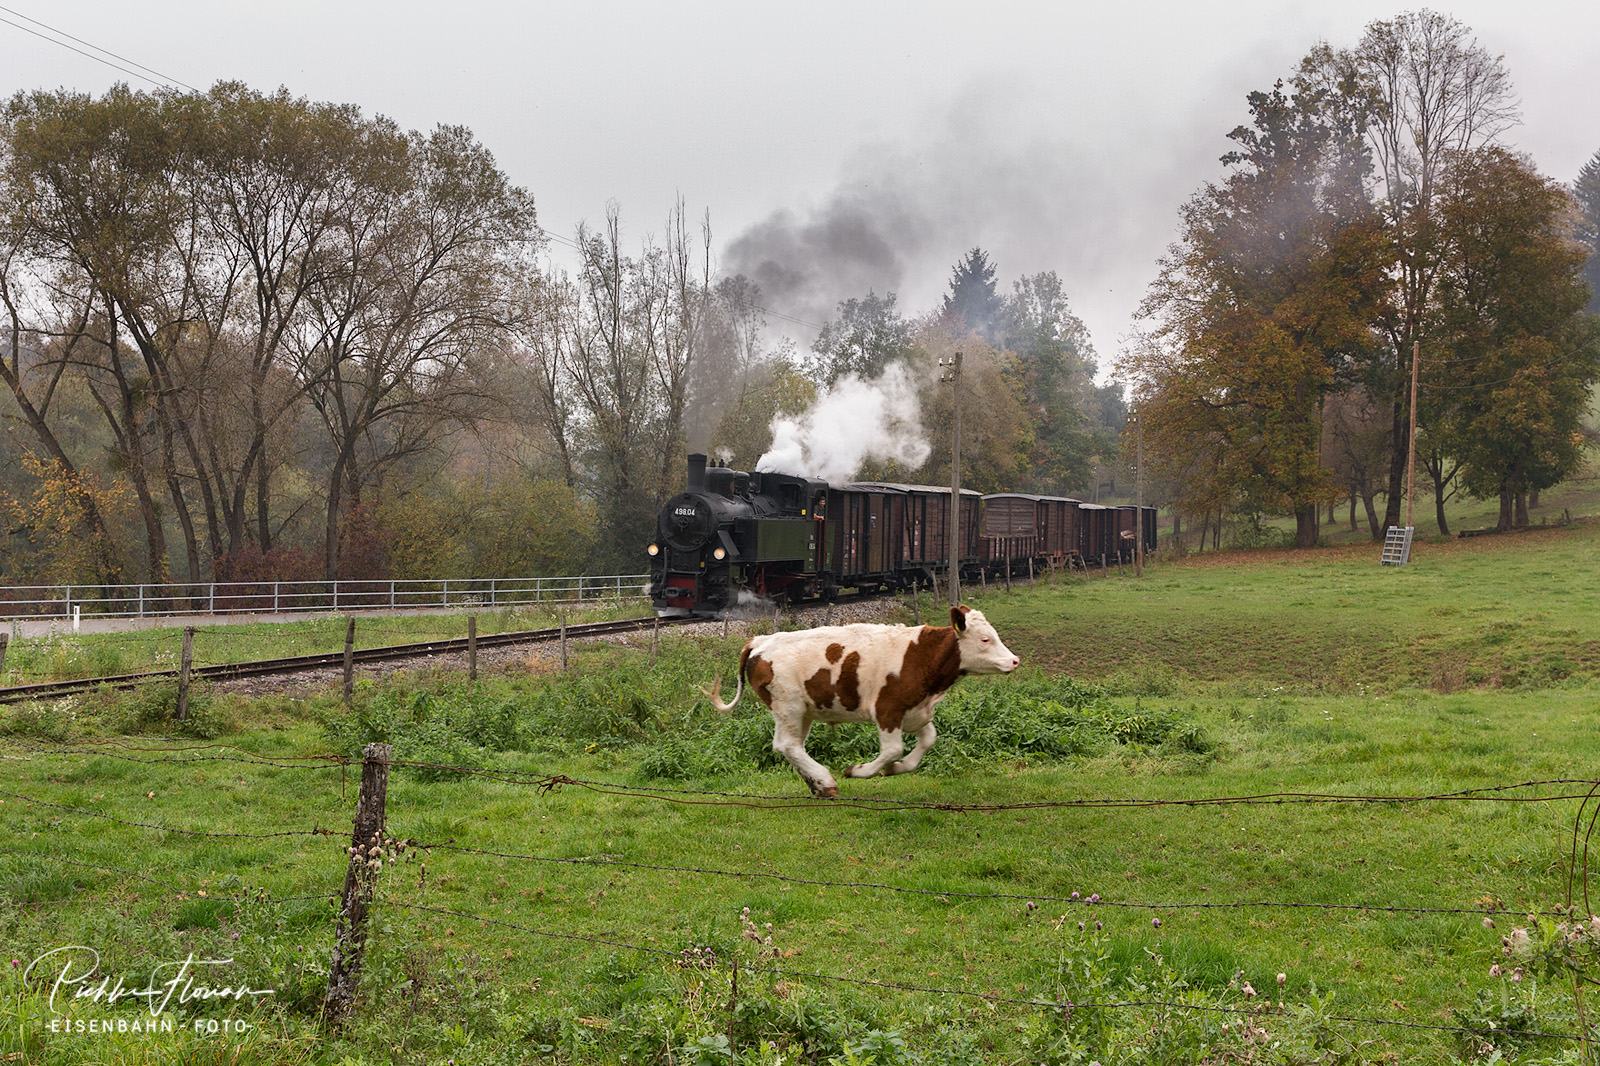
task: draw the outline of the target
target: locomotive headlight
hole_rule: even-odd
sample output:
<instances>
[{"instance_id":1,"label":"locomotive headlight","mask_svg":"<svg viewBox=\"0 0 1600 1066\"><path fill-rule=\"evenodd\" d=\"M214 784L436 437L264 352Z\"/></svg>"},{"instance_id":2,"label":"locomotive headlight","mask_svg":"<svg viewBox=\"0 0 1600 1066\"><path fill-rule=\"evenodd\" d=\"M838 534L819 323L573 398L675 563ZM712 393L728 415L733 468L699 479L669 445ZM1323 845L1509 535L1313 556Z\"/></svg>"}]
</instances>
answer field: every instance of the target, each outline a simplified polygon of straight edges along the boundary
<instances>
[{"instance_id":1,"label":"locomotive headlight","mask_svg":"<svg viewBox=\"0 0 1600 1066\"><path fill-rule=\"evenodd\" d=\"M719 561L723 560L726 556L726 551L721 547L716 547L713 552L713 558Z\"/></svg>"},{"instance_id":2,"label":"locomotive headlight","mask_svg":"<svg viewBox=\"0 0 1600 1066\"><path fill-rule=\"evenodd\" d=\"M651 543L647 548L647 554L652 557L657 556L661 550L657 544Z\"/></svg>"}]
</instances>

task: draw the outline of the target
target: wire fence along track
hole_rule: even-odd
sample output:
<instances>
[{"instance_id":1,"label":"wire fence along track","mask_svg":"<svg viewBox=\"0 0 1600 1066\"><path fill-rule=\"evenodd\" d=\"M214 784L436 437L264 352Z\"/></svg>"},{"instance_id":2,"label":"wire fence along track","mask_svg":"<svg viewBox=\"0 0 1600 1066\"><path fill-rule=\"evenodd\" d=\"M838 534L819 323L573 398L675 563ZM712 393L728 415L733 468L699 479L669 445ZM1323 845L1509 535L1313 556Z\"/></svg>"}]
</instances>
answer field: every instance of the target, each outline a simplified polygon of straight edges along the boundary
<instances>
[{"instance_id":1,"label":"wire fence along track","mask_svg":"<svg viewBox=\"0 0 1600 1066\"><path fill-rule=\"evenodd\" d=\"M1365 903L1333 904L1304 901L1158 902L1003 892L984 893L910 888L874 882L829 881L774 873L640 863L608 858L563 858L498 851L459 844L396 840L402 849L437 850L517 861L657 871L745 880L761 879L826 888L876 891L969 901L1021 901L1160 910L1284 908L1412 914L1448 914L1482 916L1508 913L1504 907L1454 908ZM930 995L966 997L985 1002L1048 1011L1154 1009L1233 1016L1262 1022L1296 1015L1339 1024L1488 1037L1508 1035L1507 1030L1315 1012L1303 1004L1289 1005L1283 998L1238 1006L1155 999L1086 1002L1003 996L996 993L845 976L726 958L714 960L736 972ZM1569 873L1569 901L1581 878L1586 899L1588 843L1600 818L1600 781L1584 779L1543 779L1424 795L1370 796L1300 793L1163 800L1093 799L1022 805L1022 809L1151 806L1212 806L1256 803L1264 799L1389 805L1447 802L1546 802L1581 799L1573 827L1573 868ZM636 944L622 938L555 932L483 915L402 900L383 900L383 905L505 928L548 939L584 943L664 957L688 965L706 965L701 959L687 959L684 952ZM536 786L542 793L566 785L581 785L616 794L671 801L684 794L705 796L726 806L749 805L735 794L637 788L514 771L513 783ZM129 826L203 837L266 839L300 835L334 835L323 829L246 833L206 831L132 821L0 789L1 795L86 817L99 818ZM21 849L0 848L1 853L107 872L158 885L185 899L195 895L177 884L131 870ZM210 896L206 898L239 905L329 899L335 893L271 898L259 889L241 896ZM240 750L227 745L134 746L111 745L144 754L214 748ZM928 804L917 808L958 812L1018 809L1018 805ZM1587 785L1585 791L1533 796L1507 795L1516 791L1570 785ZM34 749L38 755L103 756L112 753L93 747L84 749ZM1573 1034L1518 1030L1508 1034L1523 1038L1574 1041L1582 1038ZM200 760L189 753L146 759L125 755L136 762L181 764ZM291 765L338 766L339 756L298 757ZM395 760L391 766L433 766L437 764ZM805 801L806 808L832 807L833 803ZM488 767L456 767L488 773L505 773ZM902 809L905 805L882 804L871 809ZM276 761L240 759L272 766Z\"/></svg>"},{"instance_id":2,"label":"wire fence along track","mask_svg":"<svg viewBox=\"0 0 1600 1066\"><path fill-rule=\"evenodd\" d=\"M990 992L893 982L754 964L731 958L716 960L712 965L725 964L732 970L790 980L799 979L855 985L893 991L964 997L990 1003L1057 1011L1151 1008L1219 1014L1259 1020L1302 1013L1303 1005L1291 1008L1281 1000L1275 1009L1269 997L1264 1005L1234 1007L1163 1000L1107 1001L1086 1002L1010 997ZM548 939L579 942L684 961L682 952L636 944L616 938L554 932L482 915L399 900L384 900L381 905L475 922L485 926L509 929ZM1358 1016L1320 1015L1324 1020L1352 1025L1370 1025L1422 1031L1489 1036L1511 1036L1568 1041L1581 1039L1573 1034L1408 1022L1395 1019Z\"/></svg>"},{"instance_id":3,"label":"wire fence along track","mask_svg":"<svg viewBox=\"0 0 1600 1066\"><path fill-rule=\"evenodd\" d=\"M0 616L22 618L71 618L77 613L99 618L164 617L194 614L302 613L322 611L479 608L491 609L645 598L650 574L510 578L203 582L127 585L0 586Z\"/></svg>"},{"instance_id":4,"label":"wire fence along track","mask_svg":"<svg viewBox=\"0 0 1600 1066\"><path fill-rule=\"evenodd\" d=\"M631 633L652 628L702 623L707 620L698 618L642 618L557 627L357 649L352 652L352 662L357 665L467 652L474 640L478 649L558 641L563 637L577 639ZM338 651L190 668L191 680L228 681L252 677L300 673L312 670L343 668L344 652ZM57 697L101 688L124 689L150 682L177 678L177 668L129 674L14 686L0 689L0 704Z\"/></svg>"}]
</instances>

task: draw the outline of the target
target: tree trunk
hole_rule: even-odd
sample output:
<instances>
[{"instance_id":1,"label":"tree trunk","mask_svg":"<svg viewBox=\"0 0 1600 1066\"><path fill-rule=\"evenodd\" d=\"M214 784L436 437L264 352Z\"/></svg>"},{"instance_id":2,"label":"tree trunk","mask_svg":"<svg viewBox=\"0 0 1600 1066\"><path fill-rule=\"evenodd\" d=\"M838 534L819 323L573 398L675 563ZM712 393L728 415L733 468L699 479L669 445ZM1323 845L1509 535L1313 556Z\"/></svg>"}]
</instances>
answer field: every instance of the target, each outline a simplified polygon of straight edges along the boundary
<instances>
[{"instance_id":1,"label":"tree trunk","mask_svg":"<svg viewBox=\"0 0 1600 1066\"><path fill-rule=\"evenodd\" d=\"M1514 524L1516 529L1526 529L1530 524L1528 509L1527 497L1525 493L1519 490L1514 495Z\"/></svg>"},{"instance_id":2,"label":"tree trunk","mask_svg":"<svg viewBox=\"0 0 1600 1066\"><path fill-rule=\"evenodd\" d=\"M1382 527L1374 505L1375 493L1368 484L1367 486L1363 486L1362 498L1367 516L1372 537L1376 541L1383 540Z\"/></svg>"},{"instance_id":3,"label":"tree trunk","mask_svg":"<svg viewBox=\"0 0 1600 1066\"><path fill-rule=\"evenodd\" d=\"M1540 504L1539 499L1540 493L1540 489L1536 488L1529 492L1528 496L1527 505L1530 510L1539 508Z\"/></svg>"},{"instance_id":4,"label":"tree trunk","mask_svg":"<svg viewBox=\"0 0 1600 1066\"><path fill-rule=\"evenodd\" d=\"M1317 546L1320 529L1320 504L1314 502L1309 504L1304 504L1296 508L1296 534L1294 542L1294 548L1312 548Z\"/></svg>"},{"instance_id":5,"label":"tree trunk","mask_svg":"<svg viewBox=\"0 0 1600 1066\"><path fill-rule=\"evenodd\" d=\"M1350 532L1354 533L1358 530L1357 519L1357 493L1353 484L1350 489L1349 504L1349 522Z\"/></svg>"},{"instance_id":6,"label":"tree trunk","mask_svg":"<svg viewBox=\"0 0 1600 1066\"><path fill-rule=\"evenodd\" d=\"M1171 543L1175 551L1181 554L1184 550L1182 535L1182 522L1181 515L1178 511L1174 510L1173 515L1173 522L1171 538Z\"/></svg>"},{"instance_id":7,"label":"tree trunk","mask_svg":"<svg viewBox=\"0 0 1600 1066\"><path fill-rule=\"evenodd\" d=\"M1392 442L1387 500L1383 527L1375 527L1373 533L1374 541L1382 541L1385 535L1384 529L1400 525L1402 504L1404 497L1407 459L1411 427L1404 402L1404 391L1401 390L1393 405Z\"/></svg>"},{"instance_id":8,"label":"tree trunk","mask_svg":"<svg viewBox=\"0 0 1600 1066\"><path fill-rule=\"evenodd\" d=\"M1514 495L1509 478L1502 481L1499 495L1500 499L1499 514L1496 529L1500 532L1505 532L1513 529L1514 511Z\"/></svg>"},{"instance_id":9,"label":"tree trunk","mask_svg":"<svg viewBox=\"0 0 1600 1066\"><path fill-rule=\"evenodd\" d=\"M1441 535L1447 537L1451 535L1446 518L1443 488L1436 481L1435 490L1436 522Z\"/></svg>"}]
</instances>

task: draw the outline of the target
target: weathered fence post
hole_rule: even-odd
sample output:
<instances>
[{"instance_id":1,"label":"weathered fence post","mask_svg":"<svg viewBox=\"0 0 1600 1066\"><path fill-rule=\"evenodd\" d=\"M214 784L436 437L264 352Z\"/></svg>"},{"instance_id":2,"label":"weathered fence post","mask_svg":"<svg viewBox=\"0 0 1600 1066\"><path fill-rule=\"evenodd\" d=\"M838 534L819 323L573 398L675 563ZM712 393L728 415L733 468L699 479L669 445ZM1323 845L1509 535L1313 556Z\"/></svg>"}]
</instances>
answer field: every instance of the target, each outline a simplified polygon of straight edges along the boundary
<instances>
[{"instance_id":1,"label":"weathered fence post","mask_svg":"<svg viewBox=\"0 0 1600 1066\"><path fill-rule=\"evenodd\" d=\"M0 632L0 675L3 675L6 653L10 638L9 633L4 632Z\"/></svg>"},{"instance_id":2,"label":"weathered fence post","mask_svg":"<svg viewBox=\"0 0 1600 1066\"><path fill-rule=\"evenodd\" d=\"M1036 581L1035 577L1034 560L1031 555L1028 560L1029 580L1030 586L1034 585Z\"/></svg>"},{"instance_id":3,"label":"weathered fence post","mask_svg":"<svg viewBox=\"0 0 1600 1066\"><path fill-rule=\"evenodd\" d=\"M660 617L656 616L652 621L652 657L658 657L659 643ZM3 649L0 649L0 665L3 665Z\"/></svg>"},{"instance_id":4,"label":"weathered fence post","mask_svg":"<svg viewBox=\"0 0 1600 1066\"><path fill-rule=\"evenodd\" d=\"M722 632L723 639L726 640L729 635L729 613L725 608L722 618L723 623Z\"/></svg>"},{"instance_id":5,"label":"weathered fence post","mask_svg":"<svg viewBox=\"0 0 1600 1066\"><path fill-rule=\"evenodd\" d=\"M467 637L468 643L468 653L469 681L477 681L477 639L476 616L470 614L467 620L468 633Z\"/></svg>"},{"instance_id":6,"label":"weathered fence post","mask_svg":"<svg viewBox=\"0 0 1600 1066\"><path fill-rule=\"evenodd\" d=\"M1008 593L1012 591L1012 559L1008 553L1005 559L1005 588Z\"/></svg>"},{"instance_id":7,"label":"weathered fence post","mask_svg":"<svg viewBox=\"0 0 1600 1066\"><path fill-rule=\"evenodd\" d=\"M560 616L561 620L560 625L560 645L562 669L564 673L568 668L567 620L567 612L563 610Z\"/></svg>"},{"instance_id":8,"label":"weathered fence post","mask_svg":"<svg viewBox=\"0 0 1600 1066\"><path fill-rule=\"evenodd\" d=\"M195 626L185 626L179 670L176 719L183 722L187 719L189 707L189 691L193 644L195 632Z\"/></svg>"},{"instance_id":9,"label":"weathered fence post","mask_svg":"<svg viewBox=\"0 0 1600 1066\"><path fill-rule=\"evenodd\" d=\"M324 1015L334 1024L341 1024L352 1010L366 942L365 928L383 858L383 838L388 770L393 751L392 745L372 743L366 746L363 753L363 770L354 823L345 885L339 913L336 939L324 1005Z\"/></svg>"},{"instance_id":10,"label":"weathered fence post","mask_svg":"<svg viewBox=\"0 0 1600 1066\"><path fill-rule=\"evenodd\" d=\"M343 701L347 704L351 701L353 694L353 660L355 625L355 619L352 615L347 617L347 625L344 645L343 664Z\"/></svg>"}]
</instances>

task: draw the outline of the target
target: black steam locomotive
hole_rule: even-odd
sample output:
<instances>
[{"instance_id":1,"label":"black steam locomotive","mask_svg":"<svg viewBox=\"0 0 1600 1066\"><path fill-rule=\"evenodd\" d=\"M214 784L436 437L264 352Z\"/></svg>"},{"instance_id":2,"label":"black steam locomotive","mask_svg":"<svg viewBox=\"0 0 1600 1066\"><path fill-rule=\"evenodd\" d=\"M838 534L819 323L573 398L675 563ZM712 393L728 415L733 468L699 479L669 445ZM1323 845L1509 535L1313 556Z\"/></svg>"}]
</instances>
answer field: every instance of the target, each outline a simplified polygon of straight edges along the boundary
<instances>
[{"instance_id":1,"label":"black steam locomotive","mask_svg":"<svg viewBox=\"0 0 1600 1066\"><path fill-rule=\"evenodd\" d=\"M936 576L948 570L950 490L942 487L883 483L840 484L785 474L709 467L704 454L689 455L687 491L669 500L658 516L656 539L649 546L652 603L660 614L716 616L737 603L741 593L786 602L832 598L845 588L867 592L932 586ZM1131 559L1137 537L1143 535L1147 552L1156 546L1155 508L1103 507L1066 498L962 491L958 559L964 576L1027 572L1028 567Z\"/></svg>"}]
</instances>

